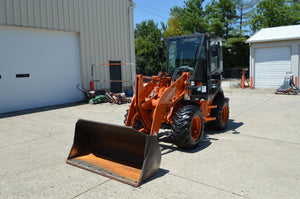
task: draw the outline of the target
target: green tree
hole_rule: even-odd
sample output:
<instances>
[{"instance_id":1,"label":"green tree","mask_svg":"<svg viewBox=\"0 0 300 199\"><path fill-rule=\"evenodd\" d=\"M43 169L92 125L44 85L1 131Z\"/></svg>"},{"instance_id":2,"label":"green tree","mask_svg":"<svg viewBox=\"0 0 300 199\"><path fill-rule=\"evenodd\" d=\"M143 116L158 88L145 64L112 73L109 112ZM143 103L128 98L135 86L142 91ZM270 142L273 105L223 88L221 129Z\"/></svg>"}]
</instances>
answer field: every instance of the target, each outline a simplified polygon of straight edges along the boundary
<instances>
[{"instance_id":1,"label":"green tree","mask_svg":"<svg viewBox=\"0 0 300 199\"><path fill-rule=\"evenodd\" d=\"M213 0L207 4L205 11L206 15L206 20L210 26L208 28L209 32L224 39L223 46L223 56L224 68L247 67L249 64L249 48L248 44L243 43L246 41L247 37L246 38L242 29L244 23L242 19L244 19L245 6L241 4L243 4L243 0L228 1L228 0Z\"/></svg>"},{"instance_id":2,"label":"green tree","mask_svg":"<svg viewBox=\"0 0 300 199\"><path fill-rule=\"evenodd\" d=\"M222 19L222 17L218 6L218 2L214 0L211 1L211 2L207 4L205 10L206 20L208 24L208 32L220 37L223 37L225 32L224 31L224 22Z\"/></svg>"},{"instance_id":3,"label":"green tree","mask_svg":"<svg viewBox=\"0 0 300 199\"><path fill-rule=\"evenodd\" d=\"M168 21L168 27L165 33L164 34L165 37L174 36L183 35L181 28L180 29L181 24L179 18L179 16L171 17Z\"/></svg>"},{"instance_id":4,"label":"green tree","mask_svg":"<svg viewBox=\"0 0 300 199\"><path fill-rule=\"evenodd\" d=\"M286 2L291 6L289 8L290 10L289 15L290 13L290 18L292 26L293 25L300 24L300 0L290 0Z\"/></svg>"},{"instance_id":5,"label":"green tree","mask_svg":"<svg viewBox=\"0 0 300 199\"><path fill-rule=\"evenodd\" d=\"M250 14L248 14L251 10L254 6L255 8L256 1L246 0L235 0L236 6L236 10L237 26L236 33L233 34L237 34L241 36L247 35L246 34L250 31L244 28L247 27L248 23L247 22L247 16Z\"/></svg>"},{"instance_id":6,"label":"green tree","mask_svg":"<svg viewBox=\"0 0 300 199\"><path fill-rule=\"evenodd\" d=\"M224 44L223 48L224 60L224 66L232 68L244 68L249 66L249 45L244 42L248 39L248 35L249 29L245 26L247 26L247 15L255 4L255 1L243 0L234 0L234 4L236 12L235 13L235 17L230 21L232 22L229 36Z\"/></svg>"},{"instance_id":7,"label":"green tree","mask_svg":"<svg viewBox=\"0 0 300 199\"><path fill-rule=\"evenodd\" d=\"M223 49L223 56L224 68L247 68L249 65L249 45L245 43L248 37L244 36L238 36L234 37L228 38L224 44Z\"/></svg>"},{"instance_id":8,"label":"green tree","mask_svg":"<svg viewBox=\"0 0 300 199\"><path fill-rule=\"evenodd\" d=\"M186 0L188 1L184 1L185 5L180 14L180 20L184 34L192 34L195 32L203 33L208 31L208 25L205 19L205 13L202 6L204 0Z\"/></svg>"},{"instance_id":9,"label":"green tree","mask_svg":"<svg viewBox=\"0 0 300 199\"><path fill-rule=\"evenodd\" d=\"M162 34L160 29L158 28L158 24L154 23L153 19L146 21L142 21L141 23L137 24L136 23L135 36L135 43L136 63L137 73L141 73L145 75L153 75L158 73L161 69L161 62L158 57L158 46L160 45L161 41Z\"/></svg>"},{"instance_id":10,"label":"green tree","mask_svg":"<svg viewBox=\"0 0 300 199\"><path fill-rule=\"evenodd\" d=\"M220 11L221 17L221 22L225 23L224 24L224 34L223 38L227 39L228 38L230 37L230 33L233 29L236 17L236 9L234 1L228 0L219 0L218 4L217 5Z\"/></svg>"},{"instance_id":11,"label":"green tree","mask_svg":"<svg viewBox=\"0 0 300 199\"><path fill-rule=\"evenodd\" d=\"M176 13L179 17L180 16L183 10L184 9L178 6L173 6L175 7L170 8L170 16L172 16Z\"/></svg>"},{"instance_id":12,"label":"green tree","mask_svg":"<svg viewBox=\"0 0 300 199\"><path fill-rule=\"evenodd\" d=\"M213 0L208 4L207 4L205 12L206 16L206 20L208 24L208 30L216 35L221 37L225 39L229 38L232 30L233 30L236 18L236 4L234 1L228 0L223 0L215 1L217 0Z\"/></svg>"},{"instance_id":13,"label":"green tree","mask_svg":"<svg viewBox=\"0 0 300 199\"><path fill-rule=\"evenodd\" d=\"M179 13L177 11L173 11L173 12L168 20L167 24L168 24L167 28L164 32L164 34L163 32L164 37L176 36L183 35L183 33L182 31Z\"/></svg>"},{"instance_id":14,"label":"green tree","mask_svg":"<svg viewBox=\"0 0 300 199\"><path fill-rule=\"evenodd\" d=\"M261 0L257 5L252 11L250 14L253 16L250 22L250 26L252 31L255 32L260 29L263 28L274 27L278 26L291 25L300 24L300 11L299 0L293 0L295 1L287 0Z\"/></svg>"}]
</instances>

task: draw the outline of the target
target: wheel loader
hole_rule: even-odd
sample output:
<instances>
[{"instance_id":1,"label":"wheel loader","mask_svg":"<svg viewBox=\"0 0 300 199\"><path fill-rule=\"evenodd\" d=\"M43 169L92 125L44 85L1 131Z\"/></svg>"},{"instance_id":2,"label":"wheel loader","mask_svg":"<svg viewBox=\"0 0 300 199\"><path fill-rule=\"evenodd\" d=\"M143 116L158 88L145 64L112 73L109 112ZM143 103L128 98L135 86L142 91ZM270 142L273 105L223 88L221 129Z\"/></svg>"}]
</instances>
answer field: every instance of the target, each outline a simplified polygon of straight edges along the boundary
<instances>
[{"instance_id":1,"label":"wheel loader","mask_svg":"<svg viewBox=\"0 0 300 199\"><path fill-rule=\"evenodd\" d=\"M224 130L227 126L229 115L229 99L225 97L221 88L222 70L222 53L221 46L222 40L209 34L196 34L192 35L167 38L167 72L161 72L155 76L149 77L141 75L136 75L135 93L128 111L125 115L125 126L115 125L79 119L76 125L73 145L67 159L67 163L114 179L134 186L138 186L157 172L161 161L161 153L158 141L159 130L162 126L170 128L173 143L182 149L192 149L199 144L204 133L204 126L217 130Z\"/></svg>"}]
</instances>

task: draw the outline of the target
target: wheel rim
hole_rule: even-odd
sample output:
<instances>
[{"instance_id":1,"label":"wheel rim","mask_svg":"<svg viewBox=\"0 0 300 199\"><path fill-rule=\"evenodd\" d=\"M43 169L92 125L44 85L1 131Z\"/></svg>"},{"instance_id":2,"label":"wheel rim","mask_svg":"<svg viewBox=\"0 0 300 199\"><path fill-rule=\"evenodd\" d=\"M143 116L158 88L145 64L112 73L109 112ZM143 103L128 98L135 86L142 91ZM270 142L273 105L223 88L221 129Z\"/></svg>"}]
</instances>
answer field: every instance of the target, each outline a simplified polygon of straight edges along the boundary
<instances>
[{"instance_id":1,"label":"wheel rim","mask_svg":"<svg viewBox=\"0 0 300 199\"><path fill-rule=\"evenodd\" d=\"M226 106L224 106L222 112L222 121L224 125L227 121L228 119L228 107Z\"/></svg>"},{"instance_id":2,"label":"wheel rim","mask_svg":"<svg viewBox=\"0 0 300 199\"><path fill-rule=\"evenodd\" d=\"M202 122L200 117L199 116L195 116L197 117L194 117L192 122L191 129L191 136L193 140L197 140L200 137L202 128Z\"/></svg>"}]
</instances>

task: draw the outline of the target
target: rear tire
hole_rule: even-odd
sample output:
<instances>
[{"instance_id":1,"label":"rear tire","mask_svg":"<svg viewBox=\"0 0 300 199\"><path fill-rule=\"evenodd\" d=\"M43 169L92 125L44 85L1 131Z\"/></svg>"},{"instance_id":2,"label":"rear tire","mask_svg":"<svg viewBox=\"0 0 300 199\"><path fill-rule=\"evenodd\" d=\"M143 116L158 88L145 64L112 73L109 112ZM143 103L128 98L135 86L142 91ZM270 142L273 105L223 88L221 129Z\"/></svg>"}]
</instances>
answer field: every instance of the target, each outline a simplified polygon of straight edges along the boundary
<instances>
[{"instance_id":1,"label":"rear tire","mask_svg":"<svg viewBox=\"0 0 300 199\"><path fill-rule=\"evenodd\" d=\"M212 110L211 112L211 116L214 117L216 117L216 120L211 122L208 124L210 129L215 130L221 131L225 129L226 129L228 123L229 117L229 105L227 100L223 98L216 102L217 108Z\"/></svg>"},{"instance_id":2,"label":"rear tire","mask_svg":"<svg viewBox=\"0 0 300 199\"><path fill-rule=\"evenodd\" d=\"M175 112L172 118L173 122L171 125L171 135L174 142L178 147L186 149L190 149L196 147L200 142L204 133L204 121L202 112L198 106L192 105L186 105L179 107Z\"/></svg>"}]
</instances>

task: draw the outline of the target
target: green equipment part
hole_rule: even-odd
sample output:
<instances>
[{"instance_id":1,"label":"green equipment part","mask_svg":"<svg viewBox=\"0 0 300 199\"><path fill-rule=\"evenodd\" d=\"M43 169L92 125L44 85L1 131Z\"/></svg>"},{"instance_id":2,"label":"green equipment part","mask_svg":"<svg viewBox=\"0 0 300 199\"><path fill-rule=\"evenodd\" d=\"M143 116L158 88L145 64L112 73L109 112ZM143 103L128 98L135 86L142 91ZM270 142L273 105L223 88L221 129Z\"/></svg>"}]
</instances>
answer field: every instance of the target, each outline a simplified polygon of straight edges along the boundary
<instances>
[{"instance_id":1,"label":"green equipment part","mask_svg":"<svg viewBox=\"0 0 300 199\"><path fill-rule=\"evenodd\" d=\"M89 100L89 103L93 104L104 103L102 102L107 102L107 99L105 95L96 95L95 97Z\"/></svg>"}]
</instances>

